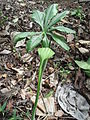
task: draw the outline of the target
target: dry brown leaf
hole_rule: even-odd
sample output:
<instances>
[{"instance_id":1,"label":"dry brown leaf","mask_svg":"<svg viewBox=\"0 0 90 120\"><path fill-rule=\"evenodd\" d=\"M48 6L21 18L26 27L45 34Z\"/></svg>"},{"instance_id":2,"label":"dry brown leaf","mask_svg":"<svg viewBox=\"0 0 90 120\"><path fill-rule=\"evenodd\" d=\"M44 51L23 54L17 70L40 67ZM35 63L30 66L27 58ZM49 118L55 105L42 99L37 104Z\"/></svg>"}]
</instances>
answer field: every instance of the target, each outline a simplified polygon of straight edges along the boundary
<instances>
[{"instance_id":1,"label":"dry brown leaf","mask_svg":"<svg viewBox=\"0 0 90 120\"><path fill-rule=\"evenodd\" d=\"M3 55L7 55L11 53L11 51L4 49L6 50L1 51L0 54Z\"/></svg>"},{"instance_id":2,"label":"dry brown leaf","mask_svg":"<svg viewBox=\"0 0 90 120\"><path fill-rule=\"evenodd\" d=\"M46 112L46 110L47 108L47 112L52 115L54 114L55 110L55 108L54 97L49 96L51 97L47 98L43 98L46 108L46 109L45 108L42 100L41 97L38 101L37 107L36 114L40 116L44 116ZM32 102L35 103L35 97L34 95L31 99ZM43 111L43 112L42 113L42 111Z\"/></svg>"},{"instance_id":3,"label":"dry brown leaf","mask_svg":"<svg viewBox=\"0 0 90 120\"><path fill-rule=\"evenodd\" d=\"M74 38L74 35L72 34L68 34L67 37L67 42L71 42Z\"/></svg>"},{"instance_id":4,"label":"dry brown leaf","mask_svg":"<svg viewBox=\"0 0 90 120\"><path fill-rule=\"evenodd\" d=\"M59 110L55 112L55 116L58 117L62 117L64 114L65 113L61 110Z\"/></svg>"}]
</instances>

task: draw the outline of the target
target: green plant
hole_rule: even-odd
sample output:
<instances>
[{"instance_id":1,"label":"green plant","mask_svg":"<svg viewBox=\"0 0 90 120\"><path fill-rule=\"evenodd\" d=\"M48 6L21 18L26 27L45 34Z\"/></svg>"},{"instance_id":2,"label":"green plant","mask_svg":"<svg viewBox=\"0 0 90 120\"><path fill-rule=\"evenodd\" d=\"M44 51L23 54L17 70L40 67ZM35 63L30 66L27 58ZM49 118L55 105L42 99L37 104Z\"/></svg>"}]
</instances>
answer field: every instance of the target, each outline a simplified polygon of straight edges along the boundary
<instances>
[{"instance_id":1,"label":"green plant","mask_svg":"<svg viewBox=\"0 0 90 120\"><path fill-rule=\"evenodd\" d=\"M83 20L85 18L85 14L84 14L81 6L78 7L73 11L71 13L72 16L76 16L77 17L81 20Z\"/></svg>"},{"instance_id":2,"label":"green plant","mask_svg":"<svg viewBox=\"0 0 90 120\"><path fill-rule=\"evenodd\" d=\"M11 120L21 120L23 119L16 114L17 110L15 109L14 108L13 114L11 118L8 119Z\"/></svg>"},{"instance_id":3,"label":"green plant","mask_svg":"<svg viewBox=\"0 0 90 120\"><path fill-rule=\"evenodd\" d=\"M65 38L60 35L57 34L57 32L54 32L55 30L61 32L70 33L74 33L75 35L75 31L63 26L54 26L54 25L65 17L69 12L70 11L65 11L61 13L58 13L58 8L57 10L58 4L54 4L50 6L43 12L41 12L37 10L34 11L32 15L33 20L37 23L38 23L41 28L42 31L40 32L22 32L16 35L15 34L14 41L15 44L19 41L25 38L28 38L27 45L26 43L26 48L28 52L32 50L37 46L40 44L41 44L43 48L39 48L38 51L40 58L40 62L39 75L38 82L37 93L35 103L33 109L32 116L32 120L36 119L35 118L35 113L36 109L39 96L40 86L43 73L44 70L46 66L48 59L52 57L54 54L54 52L49 48L50 46L51 41L49 39L50 37L56 42L63 48L66 50L69 50L70 49L68 45L66 43Z\"/></svg>"},{"instance_id":4,"label":"green plant","mask_svg":"<svg viewBox=\"0 0 90 120\"><path fill-rule=\"evenodd\" d=\"M0 27L3 23L4 25L4 23L7 19L7 17L3 15L2 11L0 9Z\"/></svg>"},{"instance_id":5,"label":"green plant","mask_svg":"<svg viewBox=\"0 0 90 120\"><path fill-rule=\"evenodd\" d=\"M6 100L2 106L0 104L0 111L4 116L4 111L6 107L7 103L7 102Z\"/></svg>"},{"instance_id":6,"label":"green plant","mask_svg":"<svg viewBox=\"0 0 90 120\"><path fill-rule=\"evenodd\" d=\"M65 38L60 35L56 34L57 32L56 33L53 31L56 31L68 33L74 33L75 35L75 31L61 25L62 26L54 26L54 25L65 17L66 17L66 15L70 12L68 11L67 10L61 13L58 13L58 4L53 4L47 8L44 12L41 12L37 10L33 11L32 18L37 24L39 24L40 27L42 31L40 32L22 32L16 35L15 34L14 41L15 45L16 43L24 38L26 38L26 37L30 39L27 42L26 47L27 51L31 51L32 50L41 43L42 47L50 47L50 45L51 41L49 40L50 36L52 40L53 39L56 42L63 48L66 50L69 50L70 49L68 45L66 43Z\"/></svg>"},{"instance_id":7,"label":"green plant","mask_svg":"<svg viewBox=\"0 0 90 120\"><path fill-rule=\"evenodd\" d=\"M90 77L90 56L86 62L85 61L81 61L75 60L75 62L79 67L83 69L87 76Z\"/></svg>"},{"instance_id":8,"label":"green plant","mask_svg":"<svg viewBox=\"0 0 90 120\"><path fill-rule=\"evenodd\" d=\"M44 69L45 69L46 63L48 59L52 57L55 53L49 48L39 48L38 51L38 53L40 57L40 62L39 75L38 82L37 93L35 103L33 109L32 116L32 120L36 119L35 118L35 113L36 109L39 96L40 86L41 81Z\"/></svg>"}]
</instances>

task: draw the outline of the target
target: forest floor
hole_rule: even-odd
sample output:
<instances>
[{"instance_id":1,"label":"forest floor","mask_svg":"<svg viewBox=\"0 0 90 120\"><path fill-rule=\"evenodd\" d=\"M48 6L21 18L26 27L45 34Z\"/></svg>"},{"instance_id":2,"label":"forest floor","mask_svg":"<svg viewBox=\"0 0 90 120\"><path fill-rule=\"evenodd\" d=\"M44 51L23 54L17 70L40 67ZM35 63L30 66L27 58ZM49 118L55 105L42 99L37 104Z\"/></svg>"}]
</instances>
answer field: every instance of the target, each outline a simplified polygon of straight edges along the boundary
<instances>
[{"instance_id":1,"label":"forest floor","mask_svg":"<svg viewBox=\"0 0 90 120\"><path fill-rule=\"evenodd\" d=\"M37 9L41 11L45 9L50 5L54 3L58 3L58 8L59 12L66 10L70 10L71 12L77 9L81 6L82 8L81 17L82 15L81 21L79 17L69 14L66 18L62 20L62 24L76 31L76 36L70 34L64 35L70 47L70 51L68 52L59 47L56 43L52 43L51 46L55 52L55 57L49 60L45 71L42 80L42 84L38 106L36 113L36 120L74 120L76 119L62 109L59 104L55 97L56 90L59 83L62 82L69 84L72 84L76 92L77 92L84 97L86 101L90 104L90 78L86 75L84 71L75 64L75 60L82 60L87 61L90 56L90 2L82 2L80 3L76 0L65 0L67 1L59 0L22 0L0 0L0 10L2 11L2 15L0 17L0 21L5 20L0 26L0 120L30 120L31 118L33 105L34 105L37 90L38 76L38 72L40 61L36 48L31 52L27 54L25 47L25 42L21 43L14 47L13 40L13 35L15 32L30 31L38 31L40 30L37 24L33 22L30 16L33 10ZM4 111L1 111L1 106L5 105ZM47 105L50 113L47 114ZM44 103L42 102L44 99ZM46 110L45 108L46 105Z\"/></svg>"}]
</instances>

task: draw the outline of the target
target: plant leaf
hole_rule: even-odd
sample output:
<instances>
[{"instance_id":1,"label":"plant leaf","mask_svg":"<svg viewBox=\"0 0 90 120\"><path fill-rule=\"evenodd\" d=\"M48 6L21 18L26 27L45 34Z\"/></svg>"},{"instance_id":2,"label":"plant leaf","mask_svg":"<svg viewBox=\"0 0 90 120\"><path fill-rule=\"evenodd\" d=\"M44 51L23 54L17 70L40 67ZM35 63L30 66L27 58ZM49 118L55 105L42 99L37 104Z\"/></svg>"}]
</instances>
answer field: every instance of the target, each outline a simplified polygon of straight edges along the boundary
<instances>
[{"instance_id":1,"label":"plant leaf","mask_svg":"<svg viewBox=\"0 0 90 120\"><path fill-rule=\"evenodd\" d=\"M38 53L42 61L46 60L50 58L55 54L54 51L53 51L49 48L39 48L38 51Z\"/></svg>"},{"instance_id":2,"label":"plant leaf","mask_svg":"<svg viewBox=\"0 0 90 120\"><path fill-rule=\"evenodd\" d=\"M54 40L55 41L63 48L68 51L69 51L70 48L69 47L66 43L65 39L64 38L64 37L56 35L57 34L50 33L51 36Z\"/></svg>"},{"instance_id":3,"label":"plant leaf","mask_svg":"<svg viewBox=\"0 0 90 120\"><path fill-rule=\"evenodd\" d=\"M90 64L87 63L89 62L75 60L75 63L81 68L85 70L90 70Z\"/></svg>"},{"instance_id":4,"label":"plant leaf","mask_svg":"<svg viewBox=\"0 0 90 120\"><path fill-rule=\"evenodd\" d=\"M45 14L45 26L46 28L48 24L53 17L57 14L58 10L57 11L58 4L53 4L47 8L45 12L46 16Z\"/></svg>"},{"instance_id":5,"label":"plant leaf","mask_svg":"<svg viewBox=\"0 0 90 120\"><path fill-rule=\"evenodd\" d=\"M50 28L52 26L65 17L66 17L66 15L70 12L66 10L67 11L65 11L61 13L59 13L54 17L53 18L50 22L50 25L49 23L48 28Z\"/></svg>"},{"instance_id":6,"label":"plant leaf","mask_svg":"<svg viewBox=\"0 0 90 120\"><path fill-rule=\"evenodd\" d=\"M24 39L25 38L29 36L34 36L32 35L40 34L40 32L22 32L14 36L14 44L15 44L19 41Z\"/></svg>"},{"instance_id":7,"label":"plant leaf","mask_svg":"<svg viewBox=\"0 0 90 120\"><path fill-rule=\"evenodd\" d=\"M49 47L50 45L50 40L49 42L48 38L46 34L45 35L42 42L44 48L45 47Z\"/></svg>"},{"instance_id":8,"label":"plant leaf","mask_svg":"<svg viewBox=\"0 0 90 120\"><path fill-rule=\"evenodd\" d=\"M73 30L69 28L62 26L56 26L58 27L53 27L48 31L57 30L61 32L65 32L71 34L71 33L75 34L76 32Z\"/></svg>"},{"instance_id":9,"label":"plant leaf","mask_svg":"<svg viewBox=\"0 0 90 120\"><path fill-rule=\"evenodd\" d=\"M33 36L30 40L27 41L26 48L28 52L35 48L39 43L40 45L40 43L42 39L42 34L38 34L40 35Z\"/></svg>"},{"instance_id":10,"label":"plant leaf","mask_svg":"<svg viewBox=\"0 0 90 120\"><path fill-rule=\"evenodd\" d=\"M87 61L88 64L90 64L90 56Z\"/></svg>"},{"instance_id":11,"label":"plant leaf","mask_svg":"<svg viewBox=\"0 0 90 120\"><path fill-rule=\"evenodd\" d=\"M44 12L41 12L37 10L33 11L32 17L36 23L38 23L41 27L43 30L43 26L45 14Z\"/></svg>"},{"instance_id":12,"label":"plant leaf","mask_svg":"<svg viewBox=\"0 0 90 120\"><path fill-rule=\"evenodd\" d=\"M85 70L86 75L89 77L90 77L90 70Z\"/></svg>"},{"instance_id":13,"label":"plant leaf","mask_svg":"<svg viewBox=\"0 0 90 120\"><path fill-rule=\"evenodd\" d=\"M7 104L7 101L5 101L4 104L3 103L1 110L2 108L2 112L3 112Z\"/></svg>"}]
</instances>

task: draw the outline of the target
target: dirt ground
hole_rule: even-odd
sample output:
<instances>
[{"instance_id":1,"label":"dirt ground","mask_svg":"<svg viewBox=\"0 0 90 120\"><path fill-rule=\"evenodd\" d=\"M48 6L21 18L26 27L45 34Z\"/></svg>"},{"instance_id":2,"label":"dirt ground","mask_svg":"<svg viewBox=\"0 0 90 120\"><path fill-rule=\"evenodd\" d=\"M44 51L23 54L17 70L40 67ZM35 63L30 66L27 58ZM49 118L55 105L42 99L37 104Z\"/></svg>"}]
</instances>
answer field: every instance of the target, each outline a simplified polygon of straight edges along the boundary
<instances>
[{"instance_id":1,"label":"dirt ground","mask_svg":"<svg viewBox=\"0 0 90 120\"><path fill-rule=\"evenodd\" d=\"M67 52L61 48L55 43L52 43L51 47L52 47L55 52L55 54L54 58L50 59L48 63L45 71L43 77L42 89L41 90L40 98L45 97L50 91L54 91L52 93L52 98L56 99L55 98L55 94L57 86L60 81L65 80L73 84L75 90L79 92L87 101L90 105L90 78L88 78L82 70L75 64L74 60L78 59L79 60L84 60L86 61L90 56L90 42L88 46L88 44L82 44L78 41L82 40L86 41L90 41L90 2L82 2L80 3L76 0L0 0L0 9L2 12L1 21L3 17L7 17L3 24L0 25L0 105L3 105L7 100L7 104L4 113L0 112L0 120L9 120L9 118L13 116L13 113L16 109L16 115L21 117L22 119L23 120L30 120L32 113L33 104L34 102L32 98L36 95L37 89L38 70L40 61L39 56L38 58L37 48L33 50L33 51L27 54L25 47L25 43L24 45L16 48L13 43L13 33L15 32L30 31L40 31L40 29L38 25L32 21L31 16L33 10L37 9L41 11L45 9L50 5L54 3L58 3L58 8L59 12L60 12L67 9L71 11L75 9L80 6L82 6L85 17L82 21L78 18L70 15L62 21L62 24L76 31L76 35L75 37L71 35L65 35L66 38L70 47L70 52ZM75 120L76 119L63 111L55 99L55 112L59 110L61 110L60 115L61 113L61 116L57 115L56 117L55 113L51 115L45 119L45 116L41 118L39 116L37 112L36 116L36 120ZM89 52L81 52L86 49ZM81 46L84 50L80 50ZM15 120L20 120L20 118L19 118ZM52 75L52 77L49 76ZM62 73L63 70L63 75ZM51 79L53 78L54 80Z\"/></svg>"}]
</instances>

